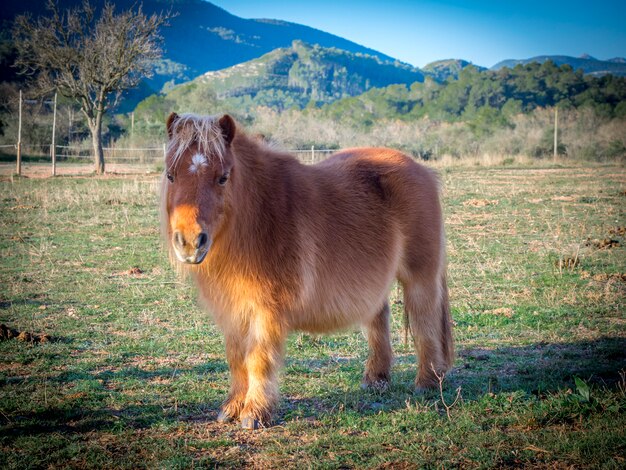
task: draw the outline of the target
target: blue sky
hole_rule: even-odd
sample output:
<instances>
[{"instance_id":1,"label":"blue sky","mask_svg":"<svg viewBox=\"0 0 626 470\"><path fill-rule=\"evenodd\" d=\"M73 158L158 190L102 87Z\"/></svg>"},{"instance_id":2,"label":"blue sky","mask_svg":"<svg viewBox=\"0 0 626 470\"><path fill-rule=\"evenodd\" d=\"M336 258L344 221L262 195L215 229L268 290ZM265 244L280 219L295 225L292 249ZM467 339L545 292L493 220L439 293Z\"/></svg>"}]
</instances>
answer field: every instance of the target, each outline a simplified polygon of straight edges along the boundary
<instances>
[{"instance_id":1,"label":"blue sky","mask_svg":"<svg viewBox=\"0 0 626 470\"><path fill-rule=\"evenodd\" d=\"M213 3L238 16L245 18L273 18L304 24L348 39L416 66L423 66L431 61L449 58L462 58L483 66L491 66L501 60L527 58L539 55L564 55L579 56L586 53L600 59L626 56L626 1L605 1L601 0L558 2L532 0L510 1L458 1L342 0L297 1L212 0Z\"/></svg>"}]
</instances>

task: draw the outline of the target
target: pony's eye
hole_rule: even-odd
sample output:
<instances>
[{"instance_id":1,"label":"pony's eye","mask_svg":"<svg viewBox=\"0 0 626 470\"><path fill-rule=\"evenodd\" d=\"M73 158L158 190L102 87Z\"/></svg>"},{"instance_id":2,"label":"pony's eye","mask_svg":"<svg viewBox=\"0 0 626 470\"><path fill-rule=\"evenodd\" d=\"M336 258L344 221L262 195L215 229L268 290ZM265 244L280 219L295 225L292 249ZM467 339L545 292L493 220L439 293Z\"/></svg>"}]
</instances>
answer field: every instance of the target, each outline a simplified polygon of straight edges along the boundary
<instances>
[{"instance_id":1,"label":"pony's eye","mask_svg":"<svg viewBox=\"0 0 626 470\"><path fill-rule=\"evenodd\" d=\"M220 177L218 181L218 184L222 186L225 185L228 180L230 174L226 173Z\"/></svg>"},{"instance_id":2,"label":"pony's eye","mask_svg":"<svg viewBox=\"0 0 626 470\"><path fill-rule=\"evenodd\" d=\"M169 172L168 173L167 171L166 176L169 181L169 182L173 183L174 179L173 175Z\"/></svg>"}]
</instances>

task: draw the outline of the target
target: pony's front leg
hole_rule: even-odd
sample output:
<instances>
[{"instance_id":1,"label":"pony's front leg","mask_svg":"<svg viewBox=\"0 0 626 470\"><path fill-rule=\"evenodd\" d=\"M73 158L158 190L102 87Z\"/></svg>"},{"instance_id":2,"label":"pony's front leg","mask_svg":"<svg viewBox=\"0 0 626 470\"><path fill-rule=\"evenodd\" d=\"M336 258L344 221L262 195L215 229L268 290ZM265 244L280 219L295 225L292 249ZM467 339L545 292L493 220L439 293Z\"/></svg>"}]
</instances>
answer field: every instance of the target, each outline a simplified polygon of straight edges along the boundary
<instances>
[{"instance_id":1,"label":"pony's front leg","mask_svg":"<svg viewBox=\"0 0 626 470\"><path fill-rule=\"evenodd\" d=\"M246 429L255 429L270 423L272 412L278 400L278 371L282 362L285 338L285 333L276 319L269 316L261 318L257 318L251 327L248 337L246 358L245 362L248 373L248 388L244 406L240 416L241 426Z\"/></svg>"},{"instance_id":2,"label":"pony's front leg","mask_svg":"<svg viewBox=\"0 0 626 470\"><path fill-rule=\"evenodd\" d=\"M245 341L245 336L242 332L238 334L228 333L225 338L227 359L230 371L231 378L230 391L227 398L224 402L218 415L218 422L226 422L238 419L243 408L248 389L248 374L245 361L246 346Z\"/></svg>"}]
</instances>

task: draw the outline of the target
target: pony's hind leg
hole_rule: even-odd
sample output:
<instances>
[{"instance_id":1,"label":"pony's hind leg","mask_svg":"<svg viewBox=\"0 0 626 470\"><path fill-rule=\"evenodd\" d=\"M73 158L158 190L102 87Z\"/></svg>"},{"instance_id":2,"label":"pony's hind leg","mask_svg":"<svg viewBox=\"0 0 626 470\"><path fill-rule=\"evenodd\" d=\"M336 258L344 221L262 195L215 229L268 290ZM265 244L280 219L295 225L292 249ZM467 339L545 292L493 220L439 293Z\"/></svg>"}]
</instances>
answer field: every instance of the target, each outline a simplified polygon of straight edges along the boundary
<instances>
[{"instance_id":1,"label":"pony's hind leg","mask_svg":"<svg viewBox=\"0 0 626 470\"><path fill-rule=\"evenodd\" d=\"M366 364L362 387L367 388L382 389L386 388L390 380L390 372L393 355L390 340L390 328L389 324L390 310L388 302L385 302L381 309L371 322L367 327L367 337L370 350L368 360Z\"/></svg>"},{"instance_id":2,"label":"pony's hind leg","mask_svg":"<svg viewBox=\"0 0 626 470\"><path fill-rule=\"evenodd\" d=\"M223 422L228 422L238 419L245 402L245 398L248 390L248 374L245 362L245 346L242 340L243 335L233 336L227 335L225 339L226 345L226 354L231 376L230 392L227 398L224 402L218 415L218 421Z\"/></svg>"},{"instance_id":3,"label":"pony's hind leg","mask_svg":"<svg viewBox=\"0 0 626 470\"><path fill-rule=\"evenodd\" d=\"M451 367L453 359L453 342L451 332L449 309L445 275L438 279L434 279L429 282L420 281L403 282L405 310L412 335L419 363L418 372L415 383L417 389L424 389L436 386L440 377Z\"/></svg>"}]
</instances>

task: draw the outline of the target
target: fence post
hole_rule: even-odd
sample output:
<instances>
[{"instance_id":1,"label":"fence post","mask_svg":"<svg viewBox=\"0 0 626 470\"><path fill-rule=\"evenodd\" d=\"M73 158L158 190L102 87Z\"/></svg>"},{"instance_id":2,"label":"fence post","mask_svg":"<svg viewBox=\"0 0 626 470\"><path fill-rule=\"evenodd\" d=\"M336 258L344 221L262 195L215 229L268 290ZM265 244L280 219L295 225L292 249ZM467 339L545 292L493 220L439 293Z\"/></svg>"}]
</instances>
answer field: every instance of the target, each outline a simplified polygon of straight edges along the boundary
<instances>
[{"instance_id":1,"label":"fence post","mask_svg":"<svg viewBox=\"0 0 626 470\"><path fill-rule=\"evenodd\" d=\"M69 123L68 124L68 146L71 142L72 126L72 118L73 112L71 106L68 111L68 119Z\"/></svg>"},{"instance_id":2,"label":"fence post","mask_svg":"<svg viewBox=\"0 0 626 470\"><path fill-rule=\"evenodd\" d=\"M553 160L556 162L558 158L558 107L555 106L554 123L554 143Z\"/></svg>"},{"instance_id":3,"label":"fence post","mask_svg":"<svg viewBox=\"0 0 626 470\"><path fill-rule=\"evenodd\" d=\"M22 92L20 89L19 94L19 109L18 130L17 153L16 171L18 175L21 175L21 139L22 117Z\"/></svg>"},{"instance_id":4,"label":"fence post","mask_svg":"<svg viewBox=\"0 0 626 470\"><path fill-rule=\"evenodd\" d=\"M163 147L163 157L165 163L166 157L166 145L164 142Z\"/></svg>"},{"instance_id":5,"label":"fence post","mask_svg":"<svg viewBox=\"0 0 626 470\"><path fill-rule=\"evenodd\" d=\"M56 127L56 122L57 100L57 93L55 92L54 102L53 115L52 139L51 146L52 171L52 176L56 176L56 145L55 141Z\"/></svg>"},{"instance_id":6,"label":"fence post","mask_svg":"<svg viewBox=\"0 0 626 470\"><path fill-rule=\"evenodd\" d=\"M315 163L315 152L314 145L312 145L311 148L311 163Z\"/></svg>"}]
</instances>

